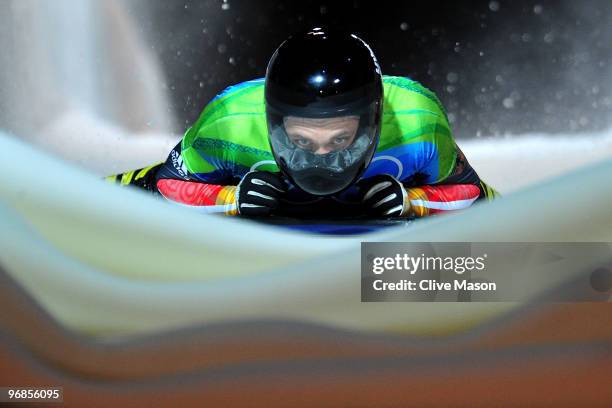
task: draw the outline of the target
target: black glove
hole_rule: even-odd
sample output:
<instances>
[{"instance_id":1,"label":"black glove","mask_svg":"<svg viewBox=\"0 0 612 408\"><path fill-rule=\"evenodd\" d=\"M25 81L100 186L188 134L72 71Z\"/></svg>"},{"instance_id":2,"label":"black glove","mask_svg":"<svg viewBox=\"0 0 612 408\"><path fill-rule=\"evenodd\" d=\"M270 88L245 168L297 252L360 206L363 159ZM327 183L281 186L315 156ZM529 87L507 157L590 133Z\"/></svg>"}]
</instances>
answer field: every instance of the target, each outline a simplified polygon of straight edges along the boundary
<instances>
[{"instance_id":1,"label":"black glove","mask_svg":"<svg viewBox=\"0 0 612 408\"><path fill-rule=\"evenodd\" d=\"M361 180L357 184L360 190L361 197L361 201L365 208L367 214L376 217L398 217L406 214L409 206L406 199L407 195L406 189L398 180L391 176L387 175L378 175L373 177Z\"/></svg>"},{"instance_id":2,"label":"black glove","mask_svg":"<svg viewBox=\"0 0 612 408\"><path fill-rule=\"evenodd\" d=\"M252 216L264 216L272 214L278 208L281 196L285 194L287 190L287 185L279 173L274 173L262 171L253 171L246 174L237 186L236 196L239 215Z\"/></svg>"}]
</instances>

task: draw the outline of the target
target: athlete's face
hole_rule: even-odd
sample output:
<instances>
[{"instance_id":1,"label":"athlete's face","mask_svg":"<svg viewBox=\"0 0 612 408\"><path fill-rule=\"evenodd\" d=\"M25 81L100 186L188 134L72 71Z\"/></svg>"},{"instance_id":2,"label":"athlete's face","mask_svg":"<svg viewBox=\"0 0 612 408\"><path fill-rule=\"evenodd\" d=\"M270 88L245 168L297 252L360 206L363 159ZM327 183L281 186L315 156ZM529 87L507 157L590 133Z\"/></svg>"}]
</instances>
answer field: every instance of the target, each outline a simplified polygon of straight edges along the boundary
<instances>
[{"instance_id":1,"label":"athlete's face","mask_svg":"<svg viewBox=\"0 0 612 408\"><path fill-rule=\"evenodd\" d=\"M359 123L359 116L350 116L320 119L304 118L288 116L284 120L284 126L289 139L296 145L301 148L312 152L316 154L325 154L338 151L346 148L350 146L355 138Z\"/></svg>"}]
</instances>

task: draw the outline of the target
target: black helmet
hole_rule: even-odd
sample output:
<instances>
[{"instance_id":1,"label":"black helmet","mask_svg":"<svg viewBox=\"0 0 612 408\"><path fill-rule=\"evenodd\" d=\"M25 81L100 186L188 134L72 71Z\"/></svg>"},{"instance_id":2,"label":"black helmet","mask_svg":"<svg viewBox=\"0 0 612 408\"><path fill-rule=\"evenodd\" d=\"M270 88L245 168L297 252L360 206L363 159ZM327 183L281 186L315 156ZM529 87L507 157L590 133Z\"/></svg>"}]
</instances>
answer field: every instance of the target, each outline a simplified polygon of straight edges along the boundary
<instances>
[{"instance_id":1,"label":"black helmet","mask_svg":"<svg viewBox=\"0 0 612 408\"><path fill-rule=\"evenodd\" d=\"M313 195L332 195L345 189L357 180L371 161L379 140L383 99L382 75L377 61L370 47L354 34L332 31L320 28L316 28L291 37L280 45L272 57L267 68L265 86L266 111L270 145L276 161L283 173L299 188ZM292 117L300 119L323 119L354 117L357 131L349 142L339 150L318 154L297 144L286 131L286 121Z\"/></svg>"}]
</instances>

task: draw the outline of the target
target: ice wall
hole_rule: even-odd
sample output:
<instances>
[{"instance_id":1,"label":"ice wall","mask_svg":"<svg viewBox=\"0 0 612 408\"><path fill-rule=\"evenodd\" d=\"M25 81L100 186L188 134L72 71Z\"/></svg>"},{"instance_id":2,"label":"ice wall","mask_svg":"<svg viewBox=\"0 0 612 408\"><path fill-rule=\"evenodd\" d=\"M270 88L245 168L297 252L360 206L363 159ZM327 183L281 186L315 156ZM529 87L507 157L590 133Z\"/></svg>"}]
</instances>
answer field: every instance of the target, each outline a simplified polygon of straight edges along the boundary
<instances>
[{"instance_id":1,"label":"ice wall","mask_svg":"<svg viewBox=\"0 0 612 408\"><path fill-rule=\"evenodd\" d=\"M468 158L472 166L477 169L480 177L503 193L513 192L539 182L545 181L557 176L566 175L586 165L604 160L612 157L612 131L579 134L541 134L509 135L502 139L476 139L459 141L460 146Z\"/></svg>"},{"instance_id":2,"label":"ice wall","mask_svg":"<svg viewBox=\"0 0 612 408\"><path fill-rule=\"evenodd\" d=\"M101 174L106 174L163 159L176 138L171 132L174 128L174 120L163 84L163 76L155 56L138 32L120 1L72 0L47 1L43 0L5 0L0 6L0 89L0 127L45 149Z\"/></svg>"},{"instance_id":3,"label":"ice wall","mask_svg":"<svg viewBox=\"0 0 612 408\"><path fill-rule=\"evenodd\" d=\"M395 227L373 234L349 237L327 237L287 231L235 218L202 214L186 208L177 207L139 192L110 185L0 133L0 149L15 152L0 164L0 172L5 175L27 158L43 165L49 178L43 180L35 167L24 167L16 176L0 184L0 224L7 233L0 235L0 265L59 321L75 330L106 334L133 334L204 323L269 319L312 322L359 330L420 332L443 331L469 326L519 305L502 303L360 303L360 242L469 242L610 241L612 237L612 191L608 178L612 171L612 160L509 196L490 204L477 206L458 214L432 218L413 223L409 228ZM575 275L579 270L567 268L558 272L556 280L531 278L522 280L533 299Z\"/></svg>"}]
</instances>

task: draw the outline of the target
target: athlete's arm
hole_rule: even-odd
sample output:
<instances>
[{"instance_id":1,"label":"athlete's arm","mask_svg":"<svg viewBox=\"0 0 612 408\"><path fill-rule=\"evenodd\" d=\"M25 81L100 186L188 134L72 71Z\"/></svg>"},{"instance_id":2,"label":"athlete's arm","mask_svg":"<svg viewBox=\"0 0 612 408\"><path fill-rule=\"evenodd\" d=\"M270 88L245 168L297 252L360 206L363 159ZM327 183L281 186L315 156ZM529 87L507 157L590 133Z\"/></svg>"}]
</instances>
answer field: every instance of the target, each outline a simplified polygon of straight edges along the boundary
<instances>
[{"instance_id":1,"label":"athlete's arm","mask_svg":"<svg viewBox=\"0 0 612 408\"><path fill-rule=\"evenodd\" d=\"M491 200L499 196L499 193L482 181L476 171L472 167L459 147L455 143L456 155L456 159L454 168L449 176L439 181L436 185L453 185L457 184L461 185L465 185L469 184L478 187L479 191L478 199L484 199Z\"/></svg>"},{"instance_id":2,"label":"athlete's arm","mask_svg":"<svg viewBox=\"0 0 612 408\"><path fill-rule=\"evenodd\" d=\"M170 153L166 161L147 167L107 177L107 181L121 185L139 188L162 196L170 201L188 206L195 207L204 212L217 212L231 215L236 214L235 196L236 186L203 182L190 173L183 164L181 153L181 142Z\"/></svg>"},{"instance_id":3,"label":"athlete's arm","mask_svg":"<svg viewBox=\"0 0 612 408\"><path fill-rule=\"evenodd\" d=\"M477 186L470 184L459 184L432 186L410 187L389 175L385 174L361 180L358 184L361 196L361 202L367 214L376 217L400 217L417 218L439 213L454 211L464 209L472 205L479 197L480 191Z\"/></svg>"},{"instance_id":4,"label":"athlete's arm","mask_svg":"<svg viewBox=\"0 0 612 408\"><path fill-rule=\"evenodd\" d=\"M481 192L477 185L470 184L451 184L447 185L426 186L406 188L407 193L405 205L408 209L407 216L417 218L440 213L446 213L467 208L473 204L479 197Z\"/></svg>"},{"instance_id":5,"label":"athlete's arm","mask_svg":"<svg viewBox=\"0 0 612 408\"><path fill-rule=\"evenodd\" d=\"M224 182L214 176L205 181L198 178L187 169L182 156L181 142L170 153L167 160L157 171L155 177L155 190L165 198L170 201L188 206L195 207L204 212L211 213L223 213L229 215L237 214L236 205L236 185Z\"/></svg>"},{"instance_id":6,"label":"athlete's arm","mask_svg":"<svg viewBox=\"0 0 612 408\"><path fill-rule=\"evenodd\" d=\"M199 174L192 174L185 165L180 143L171 153L165 164L156 173L156 189L164 198L187 206L194 207L203 212L212 213L222 213L228 215L260 216L269 215L278 209L280 202L280 197L286 193L286 185L279 173L262 171L251 171L241 178L233 172L232 177L228 177L221 166L214 168L211 172ZM227 181L238 180L237 186Z\"/></svg>"},{"instance_id":7,"label":"athlete's arm","mask_svg":"<svg viewBox=\"0 0 612 408\"><path fill-rule=\"evenodd\" d=\"M165 163L162 162L143 168L119 174L106 177L105 180L109 182L118 184L122 186L133 186L153 193L157 193L157 190L155 186L155 176L157 172Z\"/></svg>"},{"instance_id":8,"label":"athlete's arm","mask_svg":"<svg viewBox=\"0 0 612 408\"><path fill-rule=\"evenodd\" d=\"M237 214L235 192L236 194L236 186L230 185L223 185L209 184L198 181L190 181L168 178L161 178L157 180L156 188L165 199L192 207L197 207L204 212L211 213L222 213L228 215L233 215Z\"/></svg>"},{"instance_id":9,"label":"athlete's arm","mask_svg":"<svg viewBox=\"0 0 612 408\"><path fill-rule=\"evenodd\" d=\"M500 194L483 182L455 141L447 121L444 115L439 115L434 128L434 132L430 135L430 143L424 147L424 161L412 180L407 180L413 186L429 185L434 186L457 185L472 185L477 187L479 191L478 199L492 200Z\"/></svg>"}]
</instances>

